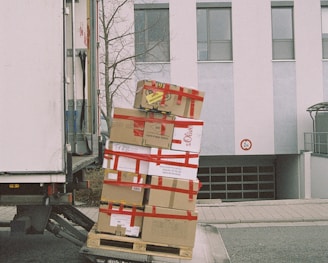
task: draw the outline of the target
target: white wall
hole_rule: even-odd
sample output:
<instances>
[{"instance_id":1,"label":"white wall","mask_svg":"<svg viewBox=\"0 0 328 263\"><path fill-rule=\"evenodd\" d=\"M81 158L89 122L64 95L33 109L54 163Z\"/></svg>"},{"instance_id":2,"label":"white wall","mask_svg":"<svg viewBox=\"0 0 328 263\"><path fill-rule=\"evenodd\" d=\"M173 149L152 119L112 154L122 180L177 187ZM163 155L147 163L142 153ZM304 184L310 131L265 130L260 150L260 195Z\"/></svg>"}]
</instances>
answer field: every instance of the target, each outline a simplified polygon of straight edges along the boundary
<instances>
[{"instance_id":1,"label":"white wall","mask_svg":"<svg viewBox=\"0 0 328 263\"><path fill-rule=\"evenodd\" d=\"M170 0L169 6L170 14L170 36L171 74L171 82L175 84L189 87L193 87L197 89L198 85L197 64L197 47L196 4L196 0Z\"/></svg>"},{"instance_id":2,"label":"white wall","mask_svg":"<svg viewBox=\"0 0 328 263\"><path fill-rule=\"evenodd\" d=\"M235 154L274 154L273 98L273 94L271 53L271 20L270 13L271 8L270 1L256 0L234 0L232 4L233 51L234 63L234 94L235 116ZM245 138L250 139L253 145L251 150L245 151L241 149L240 142Z\"/></svg>"},{"instance_id":3,"label":"white wall","mask_svg":"<svg viewBox=\"0 0 328 263\"><path fill-rule=\"evenodd\" d=\"M311 186L312 198L328 198L328 167L328 158L321 157L317 156L312 156L311 161Z\"/></svg>"},{"instance_id":4,"label":"white wall","mask_svg":"<svg viewBox=\"0 0 328 263\"><path fill-rule=\"evenodd\" d=\"M295 41L296 74L297 84L297 102L298 138L298 145L299 149L304 149L304 132L312 132L312 121L306 110L309 106L313 105L323 100L323 82L322 53L321 30L321 12L320 1L297 0L298 1L294 1L294 13L296 14L294 17Z\"/></svg>"}]
</instances>

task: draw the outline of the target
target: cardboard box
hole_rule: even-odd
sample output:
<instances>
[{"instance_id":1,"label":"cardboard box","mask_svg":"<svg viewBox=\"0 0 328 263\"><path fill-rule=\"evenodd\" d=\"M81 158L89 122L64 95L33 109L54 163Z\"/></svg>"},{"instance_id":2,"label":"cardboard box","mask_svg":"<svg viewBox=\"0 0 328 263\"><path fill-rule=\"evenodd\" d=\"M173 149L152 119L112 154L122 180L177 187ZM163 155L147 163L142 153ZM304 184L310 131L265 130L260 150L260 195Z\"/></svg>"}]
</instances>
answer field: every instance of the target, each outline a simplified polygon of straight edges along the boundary
<instances>
[{"instance_id":1,"label":"cardboard box","mask_svg":"<svg viewBox=\"0 0 328 263\"><path fill-rule=\"evenodd\" d=\"M143 222L141 238L144 241L165 244L172 246L177 246L194 247L196 227L197 225L197 218L198 214L197 211L193 211L179 210L166 208L156 207L155 211L156 217L152 216L154 213L154 207L150 206L145 206L145 215L143 219Z\"/></svg>"},{"instance_id":2,"label":"cardboard box","mask_svg":"<svg viewBox=\"0 0 328 263\"><path fill-rule=\"evenodd\" d=\"M174 125L173 138L171 148L172 150L176 150L194 152L200 152L201 147L201 143L202 133L204 122L200 120L194 120L192 119L179 117L175 117Z\"/></svg>"},{"instance_id":3,"label":"cardboard box","mask_svg":"<svg viewBox=\"0 0 328 263\"><path fill-rule=\"evenodd\" d=\"M174 115L189 118L195 119L199 119L203 103L204 97L204 92L196 90L196 89L178 86L171 84L158 82L153 80L142 80L137 83L137 89L134 104L134 108L155 109L161 112L168 112Z\"/></svg>"},{"instance_id":4,"label":"cardboard box","mask_svg":"<svg viewBox=\"0 0 328 263\"><path fill-rule=\"evenodd\" d=\"M151 186L149 190L148 197L148 205L160 207L164 207L176 209L187 210L195 210L197 197L197 194L199 190L199 180L191 181L193 180L186 180L164 177L155 176L151 176Z\"/></svg>"},{"instance_id":5,"label":"cardboard box","mask_svg":"<svg viewBox=\"0 0 328 263\"><path fill-rule=\"evenodd\" d=\"M105 202L116 203L122 203L126 205L139 206L143 206L144 194L144 184L146 183L146 179L147 175L143 174L139 174L109 169L104 169L104 180L101 197L101 201Z\"/></svg>"},{"instance_id":6,"label":"cardboard box","mask_svg":"<svg viewBox=\"0 0 328 263\"><path fill-rule=\"evenodd\" d=\"M146 112L134 109L116 108L114 110L110 135L112 142L117 142L138 145L170 149L173 135L174 122L174 117L164 114L158 113Z\"/></svg>"},{"instance_id":7,"label":"cardboard box","mask_svg":"<svg viewBox=\"0 0 328 263\"><path fill-rule=\"evenodd\" d=\"M100 232L113 234L121 236L127 236L138 237L140 234L142 226L142 222L143 220L142 216L134 216L132 208L130 208L119 206L114 206L101 204L99 208L98 220L97 225L97 231ZM142 212L142 210L138 209L135 211Z\"/></svg>"},{"instance_id":8,"label":"cardboard box","mask_svg":"<svg viewBox=\"0 0 328 263\"><path fill-rule=\"evenodd\" d=\"M162 176L181 179L193 180L197 180L198 165L199 161L199 157L198 153L193 153L182 151L166 150L168 149L151 148L151 162L149 162L148 175L153 175Z\"/></svg>"},{"instance_id":9,"label":"cardboard box","mask_svg":"<svg viewBox=\"0 0 328 263\"><path fill-rule=\"evenodd\" d=\"M104 154L103 168L109 168L115 170L125 171L135 173L148 174L149 163L149 159L151 148L149 147L139 146L128 144L118 143L112 142L108 142L105 149Z\"/></svg>"}]
</instances>

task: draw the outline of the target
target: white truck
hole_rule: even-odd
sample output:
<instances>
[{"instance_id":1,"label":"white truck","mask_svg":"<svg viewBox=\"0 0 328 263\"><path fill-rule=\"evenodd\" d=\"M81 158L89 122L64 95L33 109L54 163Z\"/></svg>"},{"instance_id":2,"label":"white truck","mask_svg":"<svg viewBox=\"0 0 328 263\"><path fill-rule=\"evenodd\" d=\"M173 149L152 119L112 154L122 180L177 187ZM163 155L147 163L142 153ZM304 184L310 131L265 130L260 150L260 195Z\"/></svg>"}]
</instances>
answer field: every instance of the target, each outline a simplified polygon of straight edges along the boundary
<instances>
[{"instance_id":1,"label":"white truck","mask_svg":"<svg viewBox=\"0 0 328 263\"><path fill-rule=\"evenodd\" d=\"M17 213L11 224L11 233L42 233L46 229L53 232L60 231L59 225L65 224L61 219L60 214L88 230L93 226L93 222L72 206L74 202L74 190L87 187L87 183L84 179L84 170L87 166L99 164L102 159L101 141L98 130L98 91L97 30L97 1L87 0L13 0L2 2L0 12L1 21L0 62L0 121L1 125L0 140L0 205L17 205ZM82 243L86 237L78 237Z\"/></svg>"}]
</instances>

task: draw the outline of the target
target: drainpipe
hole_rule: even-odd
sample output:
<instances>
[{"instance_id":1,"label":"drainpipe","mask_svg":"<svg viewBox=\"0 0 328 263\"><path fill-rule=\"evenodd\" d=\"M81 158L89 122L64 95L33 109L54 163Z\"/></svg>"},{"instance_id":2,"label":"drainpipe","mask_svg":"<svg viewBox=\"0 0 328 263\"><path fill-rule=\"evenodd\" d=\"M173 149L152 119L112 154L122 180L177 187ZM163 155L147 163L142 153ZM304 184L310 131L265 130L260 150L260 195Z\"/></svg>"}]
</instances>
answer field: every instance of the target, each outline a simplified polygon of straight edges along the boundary
<instances>
[{"instance_id":1,"label":"drainpipe","mask_svg":"<svg viewBox=\"0 0 328 263\"><path fill-rule=\"evenodd\" d=\"M73 99L73 107L74 111L73 116L74 114L73 133L73 151L75 154L76 150L76 141L77 121L77 108L76 95L75 74L75 0L71 0L71 28L72 48L72 79Z\"/></svg>"}]
</instances>

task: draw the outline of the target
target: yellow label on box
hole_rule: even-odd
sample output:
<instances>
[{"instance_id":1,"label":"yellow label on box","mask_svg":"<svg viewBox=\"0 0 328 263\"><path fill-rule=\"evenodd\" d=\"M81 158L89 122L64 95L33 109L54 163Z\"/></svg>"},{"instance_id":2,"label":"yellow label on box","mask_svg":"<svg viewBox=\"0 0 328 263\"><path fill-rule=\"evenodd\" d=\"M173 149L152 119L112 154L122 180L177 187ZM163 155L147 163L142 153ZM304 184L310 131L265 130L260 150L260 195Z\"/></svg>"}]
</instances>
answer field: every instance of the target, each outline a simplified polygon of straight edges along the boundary
<instances>
[{"instance_id":1,"label":"yellow label on box","mask_svg":"<svg viewBox=\"0 0 328 263\"><path fill-rule=\"evenodd\" d=\"M146 99L148 104L154 104L162 100L164 93L165 92L154 92L156 93L152 93L146 96Z\"/></svg>"}]
</instances>

